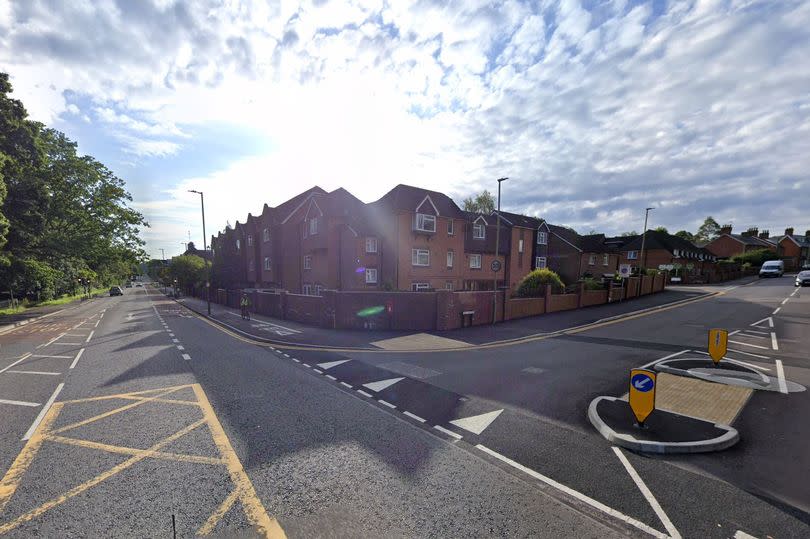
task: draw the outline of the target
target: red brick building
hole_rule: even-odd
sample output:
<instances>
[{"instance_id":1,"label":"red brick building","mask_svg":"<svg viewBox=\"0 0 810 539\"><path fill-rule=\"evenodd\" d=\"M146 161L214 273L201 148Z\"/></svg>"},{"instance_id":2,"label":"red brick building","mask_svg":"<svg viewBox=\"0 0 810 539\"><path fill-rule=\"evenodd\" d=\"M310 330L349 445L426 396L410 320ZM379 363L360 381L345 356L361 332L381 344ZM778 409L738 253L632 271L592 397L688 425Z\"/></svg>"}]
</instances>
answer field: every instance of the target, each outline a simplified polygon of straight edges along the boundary
<instances>
[{"instance_id":1,"label":"red brick building","mask_svg":"<svg viewBox=\"0 0 810 539\"><path fill-rule=\"evenodd\" d=\"M777 253L780 258L785 261L785 267L789 270L797 270L806 265L810 265L810 230L807 230L803 236L795 235L793 228L787 228L784 235L778 241Z\"/></svg>"},{"instance_id":2,"label":"red brick building","mask_svg":"<svg viewBox=\"0 0 810 539\"><path fill-rule=\"evenodd\" d=\"M730 258L750 251L767 249L776 252L776 243L770 240L768 231L759 232L757 228L751 228L740 234L732 234L732 225L724 225L721 229L720 235L716 238L705 245L704 248L719 258Z\"/></svg>"},{"instance_id":3,"label":"red brick building","mask_svg":"<svg viewBox=\"0 0 810 539\"><path fill-rule=\"evenodd\" d=\"M705 249L698 247L684 239L666 232L654 230L648 230L644 241L642 235L634 236L618 249L620 255L618 264L628 264L633 268L640 268L642 263L642 241L644 245L644 267L656 269L663 265L675 265L679 273L694 276L706 275L715 271L716 256Z\"/></svg>"}]
</instances>

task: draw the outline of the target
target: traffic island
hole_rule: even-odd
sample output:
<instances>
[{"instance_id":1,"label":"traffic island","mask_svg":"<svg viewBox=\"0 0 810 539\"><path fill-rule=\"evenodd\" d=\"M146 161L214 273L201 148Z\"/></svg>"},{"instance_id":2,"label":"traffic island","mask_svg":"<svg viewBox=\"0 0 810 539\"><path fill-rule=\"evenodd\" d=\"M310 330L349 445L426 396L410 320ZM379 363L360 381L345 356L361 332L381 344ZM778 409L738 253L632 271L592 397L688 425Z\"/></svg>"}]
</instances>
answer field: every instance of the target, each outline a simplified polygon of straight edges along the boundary
<instances>
[{"instance_id":1,"label":"traffic island","mask_svg":"<svg viewBox=\"0 0 810 539\"><path fill-rule=\"evenodd\" d=\"M719 451L732 446L739 440L739 433L733 427L657 408L646 418L643 427L639 427L628 402L615 397L601 396L592 401L588 410L588 417L593 426L609 441L619 446L636 451L661 454L694 453Z\"/></svg>"},{"instance_id":2,"label":"traffic island","mask_svg":"<svg viewBox=\"0 0 810 539\"><path fill-rule=\"evenodd\" d=\"M676 358L656 363L653 367L656 371L680 376L689 377L716 383L741 387L749 389L791 393L805 391L804 386L788 380L783 380L784 388L780 388L780 379L766 375L762 372L732 359L725 359L717 364L707 358Z\"/></svg>"}]
</instances>

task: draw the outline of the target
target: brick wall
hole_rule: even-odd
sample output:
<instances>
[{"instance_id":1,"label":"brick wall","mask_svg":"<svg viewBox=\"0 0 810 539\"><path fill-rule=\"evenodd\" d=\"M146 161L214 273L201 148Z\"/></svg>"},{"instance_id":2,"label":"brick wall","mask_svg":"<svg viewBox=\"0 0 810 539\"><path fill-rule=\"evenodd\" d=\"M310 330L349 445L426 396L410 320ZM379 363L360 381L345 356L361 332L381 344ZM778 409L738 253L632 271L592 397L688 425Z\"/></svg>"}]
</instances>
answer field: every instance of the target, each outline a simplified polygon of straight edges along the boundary
<instances>
[{"instance_id":1,"label":"brick wall","mask_svg":"<svg viewBox=\"0 0 810 539\"><path fill-rule=\"evenodd\" d=\"M584 307L595 305L607 303L608 294L608 290L584 290L582 293L582 298L580 304L583 308Z\"/></svg>"},{"instance_id":2,"label":"brick wall","mask_svg":"<svg viewBox=\"0 0 810 539\"><path fill-rule=\"evenodd\" d=\"M566 310L576 309L578 304L579 296L578 294L551 294L548 298L546 310L548 313Z\"/></svg>"},{"instance_id":3,"label":"brick wall","mask_svg":"<svg viewBox=\"0 0 810 539\"><path fill-rule=\"evenodd\" d=\"M361 292L335 292L335 327L343 329L380 329L419 330L431 330L435 328L436 320L436 294L421 292Z\"/></svg>"},{"instance_id":4,"label":"brick wall","mask_svg":"<svg viewBox=\"0 0 810 539\"><path fill-rule=\"evenodd\" d=\"M545 313L545 298L513 298L506 301L506 318L507 320L539 315Z\"/></svg>"},{"instance_id":5,"label":"brick wall","mask_svg":"<svg viewBox=\"0 0 810 539\"><path fill-rule=\"evenodd\" d=\"M294 294L286 294L285 303L285 317L287 319L315 326L321 326L325 325L324 320L324 298L320 296L309 296Z\"/></svg>"}]
</instances>

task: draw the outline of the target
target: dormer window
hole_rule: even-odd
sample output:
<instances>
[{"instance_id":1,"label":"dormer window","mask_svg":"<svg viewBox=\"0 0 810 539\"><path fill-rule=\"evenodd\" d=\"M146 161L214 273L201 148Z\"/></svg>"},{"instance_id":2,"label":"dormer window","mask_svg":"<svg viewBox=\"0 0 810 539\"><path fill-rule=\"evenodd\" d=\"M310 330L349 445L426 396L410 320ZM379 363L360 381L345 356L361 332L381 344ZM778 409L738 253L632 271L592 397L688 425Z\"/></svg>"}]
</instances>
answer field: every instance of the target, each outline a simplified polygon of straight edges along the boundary
<instances>
[{"instance_id":1,"label":"dormer window","mask_svg":"<svg viewBox=\"0 0 810 539\"><path fill-rule=\"evenodd\" d=\"M416 213L416 229L420 231L431 232L436 232L436 220L435 216L426 214Z\"/></svg>"},{"instance_id":2,"label":"dormer window","mask_svg":"<svg viewBox=\"0 0 810 539\"><path fill-rule=\"evenodd\" d=\"M319 226L318 218L314 218L309 221L309 234L310 236L319 234L318 233L318 224Z\"/></svg>"},{"instance_id":3,"label":"dormer window","mask_svg":"<svg viewBox=\"0 0 810 539\"><path fill-rule=\"evenodd\" d=\"M480 223L473 223L473 239L485 239L485 226Z\"/></svg>"}]
</instances>

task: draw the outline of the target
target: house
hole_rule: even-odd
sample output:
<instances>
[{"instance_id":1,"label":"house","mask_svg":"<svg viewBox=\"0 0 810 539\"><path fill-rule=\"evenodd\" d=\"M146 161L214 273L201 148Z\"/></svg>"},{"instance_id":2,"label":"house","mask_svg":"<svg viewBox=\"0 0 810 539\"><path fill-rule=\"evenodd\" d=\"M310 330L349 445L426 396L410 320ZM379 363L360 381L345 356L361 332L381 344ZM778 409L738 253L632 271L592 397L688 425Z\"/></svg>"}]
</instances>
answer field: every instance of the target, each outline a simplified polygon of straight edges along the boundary
<instances>
[{"instance_id":1,"label":"house","mask_svg":"<svg viewBox=\"0 0 810 539\"><path fill-rule=\"evenodd\" d=\"M674 265L680 274L694 277L706 275L715 271L716 255L680 237L662 231L648 230L644 236L640 235L633 236L618 248L620 255L618 264L628 264L634 269L642 267L649 268L656 268L667 265ZM642 242L645 246L642 261Z\"/></svg>"},{"instance_id":2,"label":"house","mask_svg":"<svg viewBox=\"0 0 810 539\"><path fill-rule=\"evenodd\" d=\"M548 267L557 273L566 284L574 283L584 277L598 277L604 274L617 272L619 256L617 248L613 245L605 243L605 238L604 234L581 235L572 229L565 227L551 224L543 220L538 230L535 249L535 267Z\"/></svg>"},{"instance_id":3,"label":"house","mask_svg":"<svg viewBox=\"0 0 810 539\"><path fill-rule=\"evenodd\" d=\"M787 228L784 235L778 241L777 254L785 263L785 269L790 270L797 270L810 263L810 230L807 230L803 236L795 235L793 228Z\"/></svg>"},{"instance_id":4,"label":"house","mask_svg":"<svg viewBox=\"0 0 810 539\"><path fill-rule=\"evenodd\" d=\"M766 229L760 233L756 227L750 228L745 232L738 234L732 234L732 225L728 224L723 226L718 237L707 243L704 247L715 256L719 258L730 258L752 251L766 249L776 252L776 244L769 240L769 233Z\"/></svg>"},{"instance_id":5,"label":"house","mask_svg":"<svg viewBox=\"0 0 810 539\"><path fill-rule=\"evenodd\" d=\"M190 241L187 245L186 251L181 254L184 256L197 256L210 261L212 258L212 254L210 249L203 250L197 249L194 243Z\"/></svg>"},{"instance_id":6,"label":"house","mask_svg":"<svg viewBox=\"0 0 810 539\"><path fill-rule=\"evenodd\" d=\"M541 219L505 211L501 211L501 223L508 226L511 230L509 242L510 248L505 260L505 267L506 283L510 289L514 290L526 274L536 268L537 262L535 254L539 229L543 222ZM491 214L493 219L497 220L497 210Z\"/></svg>"}]
</instances>

